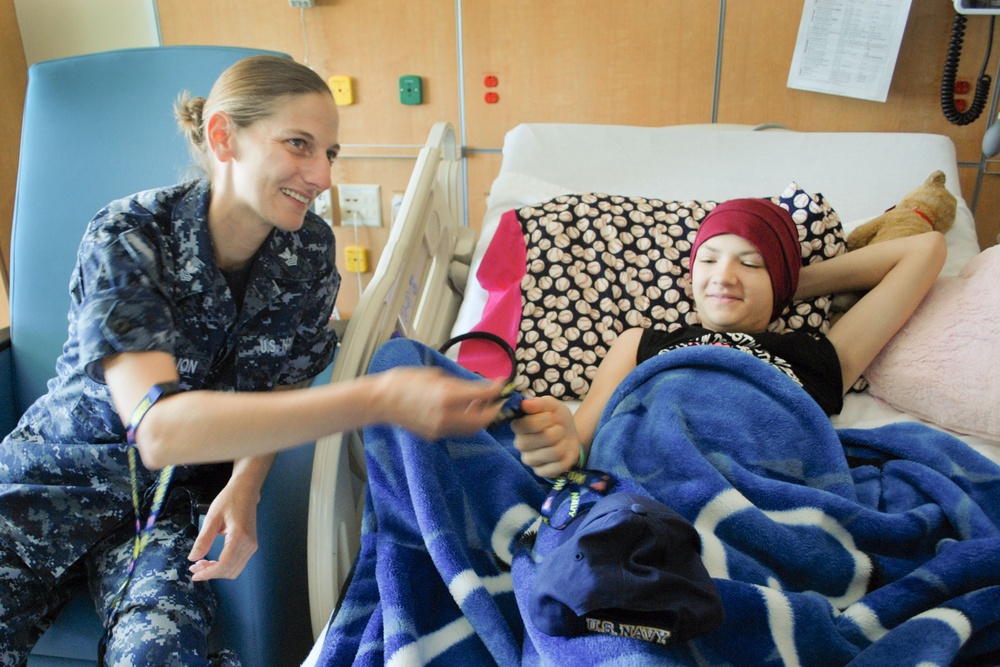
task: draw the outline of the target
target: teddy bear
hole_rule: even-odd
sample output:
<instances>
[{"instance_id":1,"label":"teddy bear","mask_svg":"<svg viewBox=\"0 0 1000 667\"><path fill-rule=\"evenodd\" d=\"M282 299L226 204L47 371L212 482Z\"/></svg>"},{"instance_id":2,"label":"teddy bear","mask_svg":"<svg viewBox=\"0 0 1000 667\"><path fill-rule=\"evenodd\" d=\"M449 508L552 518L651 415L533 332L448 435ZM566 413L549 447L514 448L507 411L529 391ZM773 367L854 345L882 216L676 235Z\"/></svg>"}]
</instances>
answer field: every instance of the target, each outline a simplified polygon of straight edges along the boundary
<instances>
[{"instance_id":1,"label":"teddy bear","mask_svg":"<svg viewBox=\"0 0 1000 667\"><path fill-rule=\"evenodd\" d=\"M859 226L848 235L847 242L848 250L852 250L881 241L908 236L935 230L945 233L950 229L954 222L957 204L956 197L945 188L945 174L939 170L929 175L922 185L905 195L896 205L877 217Z\"/></svg>"},{"instance_id":2,"label":"teddy bear","mask_svg":"<svg viewBox=\"0 0 1000 667\"><path fill-rule=\"evenodd\" d=\"M896 205L880 215L854 229L847 237L847 250L853 250L878 242L936 230L945 233L953 226L958 201L945 187L946 175L939 170L929 175L922 185L905 195ZM835 321L859 300L863 293L839 293L833 297L831 307L831 321Z\"/></svg>"}]
</instances>

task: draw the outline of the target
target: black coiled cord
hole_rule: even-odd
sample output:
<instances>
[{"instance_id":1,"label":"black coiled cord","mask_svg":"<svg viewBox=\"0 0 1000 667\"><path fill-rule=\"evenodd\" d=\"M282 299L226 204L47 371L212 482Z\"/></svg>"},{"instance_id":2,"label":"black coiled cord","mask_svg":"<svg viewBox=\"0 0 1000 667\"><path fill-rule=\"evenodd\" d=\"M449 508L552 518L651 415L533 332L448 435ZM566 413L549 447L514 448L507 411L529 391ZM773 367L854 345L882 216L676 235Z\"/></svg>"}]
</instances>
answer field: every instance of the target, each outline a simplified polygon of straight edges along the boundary
<instances>
[{"instance_id":1,"label":"black coiled cord","mask_svg":"<svg viewBox=\"0 0 1000 667\"><path fill-rule=\"evenodd\" d=\"M993 48L993 24L995 17L990 16L990 37L986 47L986 56L983 60L983 66L976 81L976 91L967 111L960 111L955 108L955 78L958 72L958 63L962 55L962 42L965 36L965 23L968 19L964 15L956 13L954 22L951 27L951 38L948 42L948 53L944 62L944 73L941 79L941 110L946 118L954 125L967 125L977 119L986 107L986 101L990 94L990 83L994 80L986 72L986 66L990 58L990 52Z\"/></svg>"},{"instance_id":2,"label":"black coiled cord","mask_svg":"<svg viewBox=\"0 0 1000 667\"><path fill-rule=\"evenodd\" d=\"M940 97L943 114L954 125L966 125L972 123L980 116L986 105L992 78L985 73L992 46L995 17L991 16L989 40L985 58L976 85L973 100L967 111L961 112L955 107L954 89L965 30L966 16L956 13L949 42L942 80Z\"/></svg>"}]
</instances>

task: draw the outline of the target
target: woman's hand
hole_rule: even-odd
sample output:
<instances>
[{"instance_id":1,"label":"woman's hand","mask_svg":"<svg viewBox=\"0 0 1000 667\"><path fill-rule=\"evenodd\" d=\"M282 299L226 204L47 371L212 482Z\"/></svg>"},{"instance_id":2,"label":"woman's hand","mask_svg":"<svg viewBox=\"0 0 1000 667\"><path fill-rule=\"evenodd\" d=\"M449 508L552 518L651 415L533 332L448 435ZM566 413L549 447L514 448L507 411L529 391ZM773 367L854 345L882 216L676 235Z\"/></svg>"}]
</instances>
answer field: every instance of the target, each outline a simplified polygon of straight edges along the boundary
<instances>
[{"instance_id":1,"label":"woman's hand","mask_svg":"<svg viewBox=\"0 0 1000 667\"><path fill-rule=\"evenodd\" d=\"M372 376L377 384L374 392L378 404L374 406L367 423L396 423L426 439L432 440L447 436L470 435L486 427L496 418L502 406L500 395L504 385L503 381L464 380L436 368L400 367Z\"/></svg>"},{"instance_id":2,"label":"woman's hand","mask_svg":"<svg viewBox=\"0 0 1000 667\"><path fill-rule=\"evenodd\" d=\"M577 432L572 413L564 402L550 396L536 397L522 400L521 407L527 413L524 417L514 420L511 425L515 435L514 445L521 454L521 459L524 464L532 468L537 475L547 478L554 478L573 468L579 461L581 442Z\"/></svg>"},{"instance_id":3,"label":"woman's hand","mask_svg":"<svg viewBox=\"0 0 1000 667\"><path fill-rule=\"evenodd\" d=\"M212 502L205 516L197 538L188 557L193 563L189 568L193 581L205 581L218 578L235 579L242 571L258 546L257 538L256 517L259 494L250 486L242 484L234 477ZM225 535L224 545L217 562L205 559L218 534Z\"/></svg>"}]
</instances>

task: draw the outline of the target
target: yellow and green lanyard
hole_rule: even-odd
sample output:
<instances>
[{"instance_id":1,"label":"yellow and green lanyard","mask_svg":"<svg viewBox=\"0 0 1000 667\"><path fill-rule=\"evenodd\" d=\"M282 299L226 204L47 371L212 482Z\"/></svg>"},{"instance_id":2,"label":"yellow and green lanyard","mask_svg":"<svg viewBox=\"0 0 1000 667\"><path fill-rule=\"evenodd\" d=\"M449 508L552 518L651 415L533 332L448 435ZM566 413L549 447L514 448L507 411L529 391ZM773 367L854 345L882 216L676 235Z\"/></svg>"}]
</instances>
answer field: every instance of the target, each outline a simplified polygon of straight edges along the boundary
<instances>
[{"instance_id":1,"label":"yellow and green lanyard","mask_svg":"<svg viewBox=\"0 0 1000 667\"><path fill-rule=\"evenodd\" d=\"M98 664L102 665L107 642L118 615L126 592L130 584L135 567L139 557L147 545L158 515L162 508L175 467L171 465L162 468L154 485L150 511L143 528L141 518L141 507L135 434L137 428L149 409L160 399L181 392L177 382L156 383L143 398L132 412L127 427L127 455L130 475L132 502L136 520L136 535L126 577L111 602L106 627L99 646Z\"/></svg>"}]
</instances>

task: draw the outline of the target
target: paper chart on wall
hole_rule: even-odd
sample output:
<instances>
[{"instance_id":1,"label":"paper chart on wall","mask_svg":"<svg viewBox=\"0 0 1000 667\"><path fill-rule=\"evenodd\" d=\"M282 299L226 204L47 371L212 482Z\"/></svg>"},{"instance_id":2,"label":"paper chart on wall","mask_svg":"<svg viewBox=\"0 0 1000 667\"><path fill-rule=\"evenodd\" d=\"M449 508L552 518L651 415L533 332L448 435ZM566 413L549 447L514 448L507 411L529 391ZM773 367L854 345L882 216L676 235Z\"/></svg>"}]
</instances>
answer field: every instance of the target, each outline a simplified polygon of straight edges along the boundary
<instances>
[{"instance_id":1,"label":"paper chart on wall","mask_svg":"<svg viewBox=\"0 0 1000 667\"><path fill-rule=\"evenodd\" d=\"M791 88L885 102L887 96L912 0L805 0L803 11L787 84Z\"/></svg>"}]
</instances>

